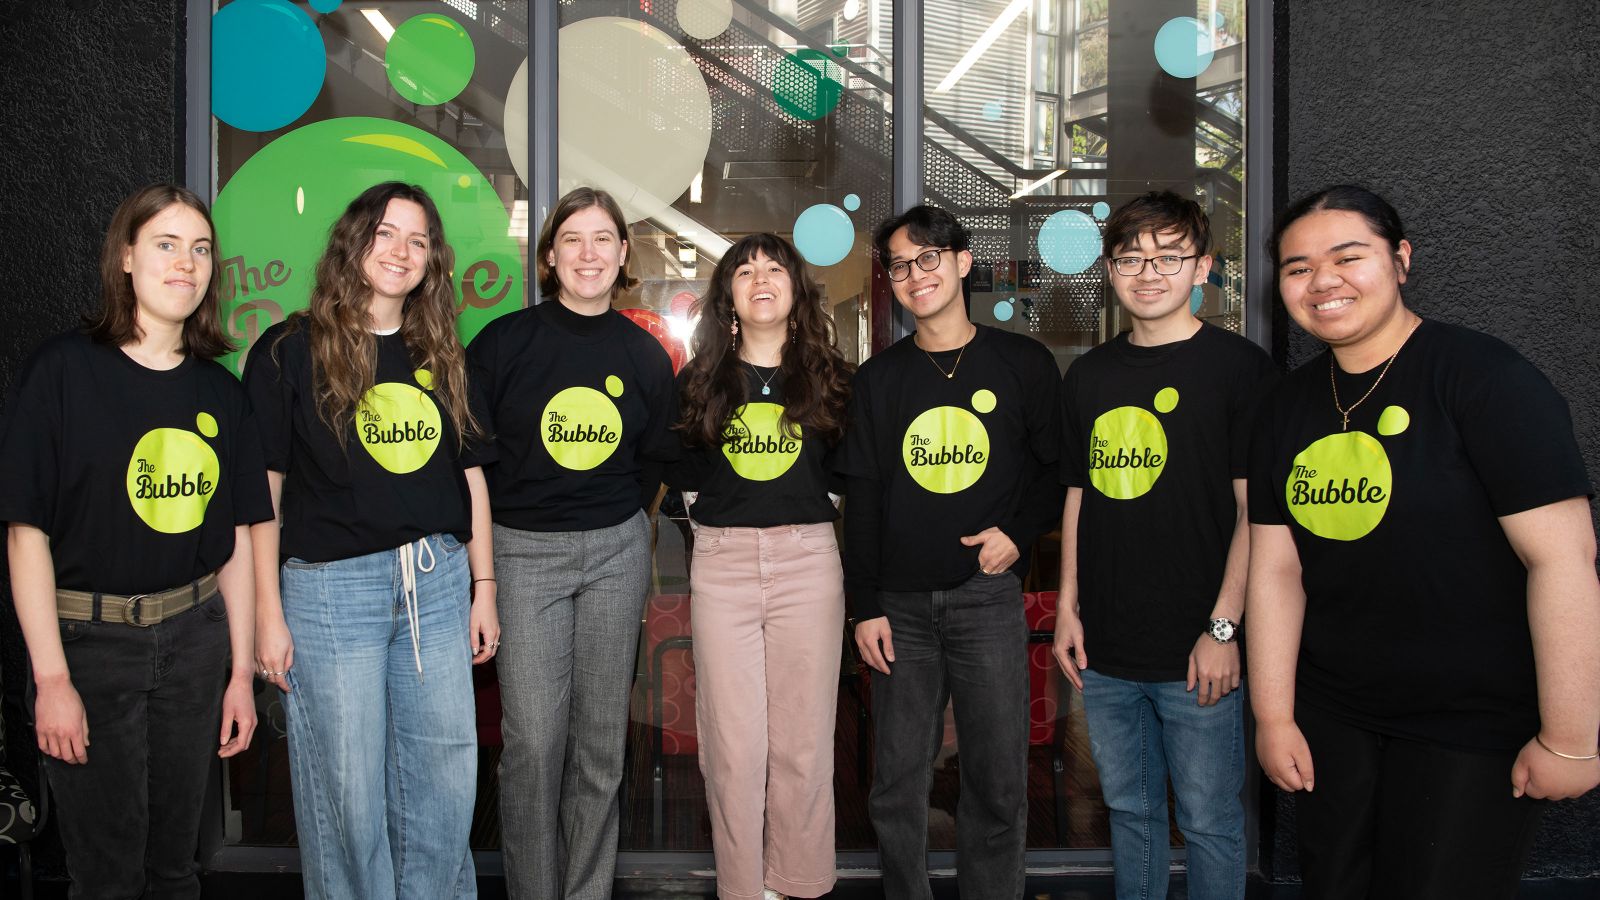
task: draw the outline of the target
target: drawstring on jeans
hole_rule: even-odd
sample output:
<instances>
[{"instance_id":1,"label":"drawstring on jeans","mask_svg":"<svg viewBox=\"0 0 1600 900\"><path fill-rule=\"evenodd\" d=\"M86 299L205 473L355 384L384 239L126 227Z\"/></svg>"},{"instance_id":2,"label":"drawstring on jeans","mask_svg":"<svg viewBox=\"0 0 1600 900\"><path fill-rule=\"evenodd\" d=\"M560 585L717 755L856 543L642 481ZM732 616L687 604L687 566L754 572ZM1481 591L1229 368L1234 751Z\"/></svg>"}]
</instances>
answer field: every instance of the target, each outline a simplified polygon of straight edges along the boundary
<instances>
[{"instance_id":1,"label":"drawstring on jeans","mask_svg":"<svg viewBox=\"0 0 1600 900\"><path fill-rule=\"evenodd\" d=\"M416 668L420 679L423 670L420 655L419 617L416 581L417 572L430 573L437 562L427 537L418 540L415 544L407 543L398 548L402 580L402 593L406 607ZM424 567L419 561L419 554L424 552L427 556L427 563Z\"/></svg>"}]
</instances>

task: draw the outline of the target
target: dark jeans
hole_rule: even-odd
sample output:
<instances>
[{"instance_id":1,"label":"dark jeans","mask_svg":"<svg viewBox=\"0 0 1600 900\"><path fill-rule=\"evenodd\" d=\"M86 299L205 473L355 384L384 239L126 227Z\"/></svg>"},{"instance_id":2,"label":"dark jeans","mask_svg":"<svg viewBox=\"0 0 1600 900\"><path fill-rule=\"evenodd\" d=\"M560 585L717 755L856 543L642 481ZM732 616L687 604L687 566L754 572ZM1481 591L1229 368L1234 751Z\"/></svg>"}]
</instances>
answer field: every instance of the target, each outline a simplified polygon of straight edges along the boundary
<instances>
[{"instance_id":1,"label":"dark jeans","mask_svg":"<svg viewBox=\"0 0 1600 900\"><path fill-rule=\"evenodd\" d=\"M200 892L196 859L201 809L219 741L221 696L227 678L230 650L225 603L220 593L202 605L147 629L125 624L61 621L60 632L71 677L86 709L89 733L86 764L72 766L50 757L44 760L72 882L71 898L199 898Z\"/></svg>"},{"instance_id":2,"label":"dark jeans","mask_svg":"<svg viewBox=\"0 0 1600 900\"><path fill-rule=\"evenodd\" d=\"M1295 717L1310 747L1317 790L1295 793L1304 900L1509 900L1517 895L1520 873L1546 802L1511 796L1510 773L1517 751L1494 753L1471 752L1376 734L1300 704Z\"/></svg>"},{"instance_id":3,"label":"dark jeans","mask_svg":"<svg viewBox=\"0 0 1600 900\"><path fill-rule=\"evenodd\" d=\"M892 900L926 900L931 897L926 864L927 826L932 762L940 745L946 701L952 701L960 748L959 765L960 795L957 812L957 857L959 893L966 900L1021 897L1023 887L1027 805L1026 794L1028 735L1027 628L1018 578L1009 572L991 576L978 575L954 589L926 592L882 592L881 603L890 624L896 659L888 676L872 675L872 705L875 729L875 774L868 805L880 847L884 895Z\"/></svg>"}]
</instances>

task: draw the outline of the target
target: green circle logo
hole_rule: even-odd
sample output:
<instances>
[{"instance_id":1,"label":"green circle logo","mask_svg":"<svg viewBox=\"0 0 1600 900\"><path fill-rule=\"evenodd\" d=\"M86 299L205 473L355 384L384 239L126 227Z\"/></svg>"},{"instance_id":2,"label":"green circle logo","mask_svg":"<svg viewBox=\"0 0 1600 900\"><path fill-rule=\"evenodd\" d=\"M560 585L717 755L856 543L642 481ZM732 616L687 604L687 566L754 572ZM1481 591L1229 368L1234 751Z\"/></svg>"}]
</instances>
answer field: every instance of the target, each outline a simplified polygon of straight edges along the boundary
<instances>
[{"instance_id":1,"label":"green circle logo","mask_svg":"<svg viewBox=\"0 0 1600 900\"><path fill-rule=\"evenodd\" d=\"M1364 432L1346 432L1328 435L1312 443L1295 457L1286 485L1286 497L1291 514L1300 525L1317 536L1333 540L1353 541L1366 536L1380 523L1386 512L1392 490L1392 471L1386 452L1377 440Z\"/></svg>"},{"instance_id":2,"label":"green circle logo","mask_svg":"<svg viewBox=\"0 0 1600 900\"><path fill-rule=\"evenodd\" d=\"M421 389L398 381L376 384L364 394L356 414L356 430L361 443L380 466L393 474L406 474L422 468L431 458L438 446L442 432L441 414L435 404ZM431 375L425 370L417 370L418 381L431 384Z\"/></svg>"},{"instance_id":3,"label":"green circle logo","mask_svg":"<svg viewBox=\"0 0 1600 900\"><path fill-rule=\"evenodd\" d=\"M947 406L927 410L916 418L907 429L903 443L903 458L907 471L918 484L933 493L950 494L964 490L978 481L986 469L990 453L989 437L985 427L975 414L964 409Z\"/></svg>"},{"instance_id":4,"label":"green circle logo","mask_svg":"<svg viewBox=\"0 0 1600 900\"><path fill-rule=\"evenodd\" d=\"M1150 492L1162 473L1168 457L1168 444L1164 429L1154 413L1136 406L1124 406L1107 411L1096 419L1090 435L1089 464L1091 484L1104 495L1113 499L1134 499ZM1167 386L1154 397L1154 407L1162 413L1169 413L1178 406L1178 391Z\"/></svg>"},{"instance_id":5,"label":"green circle logo","mask_svg":"<svg viewBox=\"0 0 1600 900\"><path fill-rule=\"evenodd\" d=\"M136 444L127 471L126 486L132 508L142 521L156 531L168 534L181 534L193 530L203 522L205 512L218 484L220 466L215 451L196 433L175 428L157 428L145 434ZM208 420L215 434L215 419L202 412L196 421L204 428Z\"/></svg>"},{"instance_id":6,"label":"green circle logo","mask_svg":"<svg viewBox=\"0 0 1600 900\"><path fill-rule=\"evenodd\" d=\"M723 434L722 451L739 477L752 481L769 481L784 475L800 456L802 441L785 430L781 419L785 409L782 405L766 402L752 402L741 406L730 420Z\"/></svg>"},{"instance_id":7,"label":"green circle logo","mask_svg":"<svg viewBox=\"0 0 1600 900\"><path fill-rule=\"evenodd\" d=\"M564 389L551 398L540 417L542 427L541 439L547 451L559 466L572 470L584 471L596 468L613 454L621 438L622 428L620 413L610 397L592 388L579 386ZM616 387L615 394L621 395L621 381L610 375L607 379L608 387Z\"/></svg>"}]
</instances>

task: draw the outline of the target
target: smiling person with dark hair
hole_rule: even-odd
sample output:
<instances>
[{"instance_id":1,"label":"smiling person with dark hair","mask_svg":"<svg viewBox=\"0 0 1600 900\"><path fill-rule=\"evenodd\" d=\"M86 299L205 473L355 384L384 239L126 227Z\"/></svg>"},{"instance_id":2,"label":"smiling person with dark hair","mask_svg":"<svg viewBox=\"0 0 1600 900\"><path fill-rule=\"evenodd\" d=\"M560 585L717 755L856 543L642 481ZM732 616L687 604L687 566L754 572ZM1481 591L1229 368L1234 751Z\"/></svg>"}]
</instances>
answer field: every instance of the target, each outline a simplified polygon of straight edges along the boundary
<instances>
[{"instance_id":1,"label":"smiling person with dark hair","mask_svg":"<svg viewBox=\"0 0 1600 900\"><path fill-rule=\"evenodd\" d=\"M875 245L898 302L916 319L917 331L863 364L853 384L850 421L837 468L846 480L845 576L857 650L872 669L875 763L869 808L882 853L885 894L895 900L931 897L926 864L928 795L937 734L947 700L953 702L961 756L957 844L959 891L968 900L1019 897L1023 888L1028 734L1027 626L1020 589L1031 545L1059 519L1062 495L1057 475L1060 420L1058 371L1049 350L1032 338L971 323L961 285L972 264L965 228L945 210L920 205L886 222L875 232Z\"/></svg>"},{"instance_id":2,"label":"smiling person with dark hair","mask_svg":"<svg viewBox=\"0 0 1600 900\"><path fill-rule=\"evenodd\" d=\"M1263 409L1255 429L1250 470L1249 665L1259 763L1276 786L1295 793L1305 898L1362 898L1512 898L1545 800L1576 797L1600 784L1600 654L1600 596L1586 475L1565 402L1540 372L1507 344L1478 332L1418 316L1402 299L1413 253L1393 206L1363 187L1337 186L1300 199L1283 213L1272 242L1280 293L1291 318L1330 348L1285 378Z\"/></svg>"},{"instance_id":3,"label":"smiling person with dark hair","mask_svg":"<svg viewBox=\"0 0 1600 900\"><path fill-rule=\"evenodd\" d=\"M211 762L247 749L256 723L252 684L253 584L248 526L272 516L258 437L238 381L213 359L230 349L218 325L215 231L205 204L186 188L152 184L119 204L104 240L101 263L102 304L86 328L55 337L36 350L12 388L0 434L0 520L7 522L10 577L18 620L31 658L37 739L55 803L74 897L200 897L196 854Z\"/></svg>"}]
</instances>

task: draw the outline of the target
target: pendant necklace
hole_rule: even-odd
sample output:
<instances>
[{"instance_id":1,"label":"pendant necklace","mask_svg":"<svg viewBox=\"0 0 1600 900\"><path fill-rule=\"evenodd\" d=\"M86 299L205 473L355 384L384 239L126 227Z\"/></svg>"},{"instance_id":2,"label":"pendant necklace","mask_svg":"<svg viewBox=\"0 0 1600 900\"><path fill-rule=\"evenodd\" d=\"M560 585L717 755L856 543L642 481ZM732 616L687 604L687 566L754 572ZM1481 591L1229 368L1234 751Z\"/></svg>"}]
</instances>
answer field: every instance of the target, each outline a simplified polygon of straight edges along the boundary
<instances>
[{"instance_id":1,"label":"pendant necklace","mask_svg":"<svg viewBox=\"0 0 1600 900\"><path fill-rule=\"evenodd\" d=\"M947 380L953 379L959 367L965 349L976 335L978 329L974 326L972 334L961 347L952 368L947 373L930 352L918 345L919 349L923 349L926 356Z\"/></svg>"},{"instance_id":2,"label":"pendant necklace","mask_svg":"<svg viewBox=\"0 0 1600 900\"><path fill-rule=\"evenodd\" d=\"M752 363L746 360L746 364L762 383L761 392L762 396L770 396L771 392L771 383L782 367L774 367L771 375L766 377L762 376L758 368Z\"/></svg>"},{"instance_id":3,"label":"pendant necklace","mask_svg":"<svg viewBox=\"0 0 1600 900\"><path fill-rule=\"evenodd\" d=\"M1379 375L1372 385L1357 401L1346 409L1340 405L1335 377L1336 363L1334 356L1330 350L1330 384L1332 391L1334 404L1342 418L1342 431L1348 431L1350 414L1373 394L1402 349L1422 321L1419 316L1393 355L1388 359Z\"/></svg>"}]
</instances>

